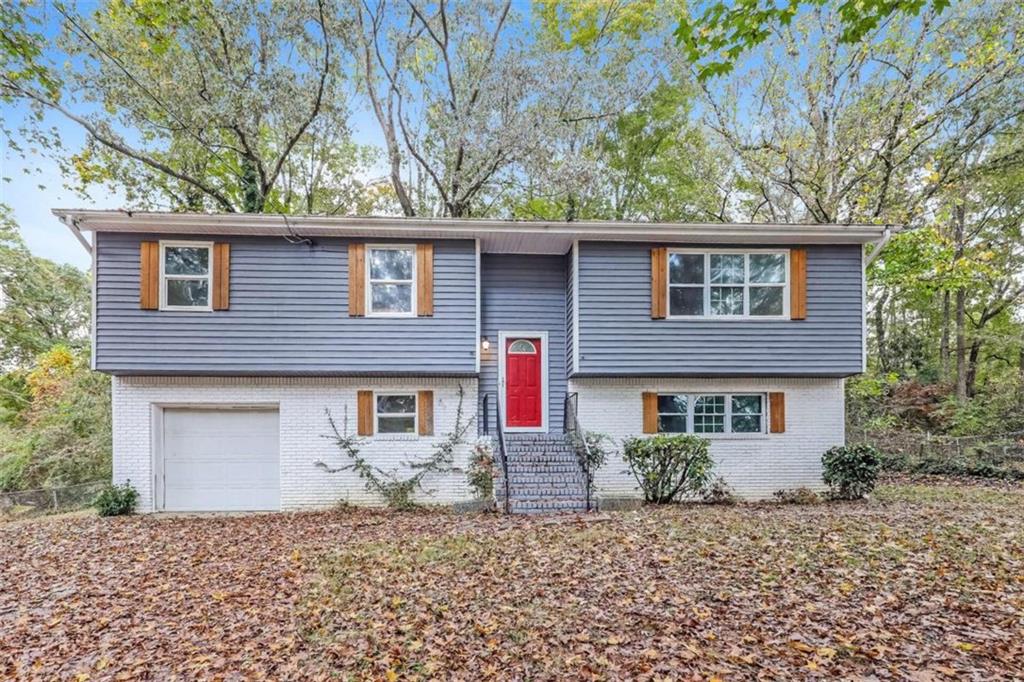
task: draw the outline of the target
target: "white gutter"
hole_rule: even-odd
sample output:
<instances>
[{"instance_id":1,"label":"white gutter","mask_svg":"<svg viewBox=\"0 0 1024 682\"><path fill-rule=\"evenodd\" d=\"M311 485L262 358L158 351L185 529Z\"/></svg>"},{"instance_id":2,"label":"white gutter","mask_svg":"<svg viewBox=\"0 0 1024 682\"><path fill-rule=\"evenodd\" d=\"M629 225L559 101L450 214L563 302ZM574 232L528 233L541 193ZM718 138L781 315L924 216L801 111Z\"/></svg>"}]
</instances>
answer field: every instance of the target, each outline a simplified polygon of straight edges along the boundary
<instances>
[{"instance_id":1,"label":"white gutter","mask_svg":"<svg viewBox=\"0 0 1024 682\"><path fill-rule=\"evenodd\" d=\"M305 216L285 216L273 214L219 214L109 211L56 209L52 212L64 221L73 220L80 230L92 231L197 234L240 234L264 236L278 236L298 233L310 236L356 236L450 238L470 239L509 236L544 236L577 239L619 241L657 241L662 240L731 241L752 243L789 242L826 243L866 243L878 240L888 228L880 225L763 224L741 223L645 223L614 221L557 222L424 218Z\"/></svg>"}]
</instances>

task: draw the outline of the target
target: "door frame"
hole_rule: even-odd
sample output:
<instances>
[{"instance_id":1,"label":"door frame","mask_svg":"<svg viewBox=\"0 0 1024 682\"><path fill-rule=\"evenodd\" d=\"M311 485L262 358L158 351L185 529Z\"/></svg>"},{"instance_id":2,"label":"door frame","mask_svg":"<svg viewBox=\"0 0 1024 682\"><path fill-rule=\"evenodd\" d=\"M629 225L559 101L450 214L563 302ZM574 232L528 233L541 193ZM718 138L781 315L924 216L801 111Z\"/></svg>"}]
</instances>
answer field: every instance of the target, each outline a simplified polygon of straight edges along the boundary
<instances>
[{"instance_id":1,"label":"door frame","mask_svg":"<svg viewBox=\"0 0 1024 682\"><path fill-rule=\"evenodd\" d=\"M278 463L279 471L278 512L281 508L281 500L282 448L280 423L281 403L276 401L259 401L247 402L227 401L223 402L209 401L158 401L150 403L151 457L150 456L152 492L151 499L151 512L161 512L165 510L164 439L164 409L183 409L213 411L276 411L278 415Z\"/></svg>"},{"instance_id":2,"label":"door frame","mask_svg":"<svg viewBox=\"0 0 1024 682\"><path fill-rule=\"evenodd\" d=\"M510 330L498 332L498 394L502 415L502 427L505 432L549 432L549 374L550 358L548 352L548 332L536 330ZM506 354L507 340L519 338L532 339L539 339L541 344L541 385L542 401L541 424L537 427L507 427L506 390Z\"/></svg>"}]
</instances>

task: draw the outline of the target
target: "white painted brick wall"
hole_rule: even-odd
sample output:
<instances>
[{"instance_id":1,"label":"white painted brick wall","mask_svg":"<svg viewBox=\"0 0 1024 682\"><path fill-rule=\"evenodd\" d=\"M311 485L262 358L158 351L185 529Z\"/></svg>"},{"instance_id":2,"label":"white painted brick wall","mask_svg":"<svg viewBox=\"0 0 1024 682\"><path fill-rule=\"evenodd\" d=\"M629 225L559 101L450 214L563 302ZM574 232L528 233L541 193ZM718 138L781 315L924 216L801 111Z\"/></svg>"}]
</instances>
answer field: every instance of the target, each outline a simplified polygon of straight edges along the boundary
<instances>
[{"instance_id":1,"label":"white painted brick wall","mask_svg":"<svg viewBox=\"0 0 1024 682\"><path fill-rule=\"evenodd\" d=\"M430 456L432 447L454 428L460 383L464 388L463 419L476 418L478 381L474 378L405 378L113 377L113 470L116 483L130 479L140 494L139 510L153 511L153 418L160 405L214 406L218 404L277 403L280 411L281 508L286 510L329 506L342 500L357 504L380 504L380 500L365 491L363 483L352 471L329 473L313 464L320 459L333 469L350 462L326 437L330 432L324 410L329 407L340 427L346 408L351 431L355 428L357 390L434 390L435 403L435 436L379 435L364 439L359 451L371 464L385 471L399 469L405 462ZM426 480L425 485L433 494L419 498L426 503L450 503L473 498L464 473L454 473ZM465 468L472 448L467 444L456 453L455 466ZM476 428L469 429L468 440L475 438Z\"/></svg>"},{"instance_id":2,"label":"white painted brick wall","mask_svg":"<svg viewBox=\"0 0 1024 682\"><path fill-rule=\"evenodd\" d=\"M628 437L642 435L642 393L761 392L783 391L786 396L786 433L751 436L711 436L711 454L716 462L716 474L722 476L738 496L754 499L770 497L776 490L803 487L820 490L824 487L821 478L821 456L828 448L845 443L844 380L829 378L797 379L787 378L701 379L582 378L570 381L570 390L578 393L578 417L583 429L608 434L617 450L595 476L599 494L618 496L639 496L636 481L621 456L622 441Z\"/></svg>"}]
</instances>

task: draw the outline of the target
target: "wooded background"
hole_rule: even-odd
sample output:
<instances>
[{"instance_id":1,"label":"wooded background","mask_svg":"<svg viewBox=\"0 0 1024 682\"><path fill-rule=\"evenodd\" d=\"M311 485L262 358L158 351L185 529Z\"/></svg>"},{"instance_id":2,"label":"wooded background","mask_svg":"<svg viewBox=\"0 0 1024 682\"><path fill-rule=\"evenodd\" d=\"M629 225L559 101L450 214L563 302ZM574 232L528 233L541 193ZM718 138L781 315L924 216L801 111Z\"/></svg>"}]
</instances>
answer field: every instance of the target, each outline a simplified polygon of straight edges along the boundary
<instances>
[{"instance_id":1,"label":"wooded background","mask_svg":"<svg viewBox=\"0 0 1024 682\"><path fill-rule=\"evenodd\" d=\"M903 442L893 434L994 434L1024 429L1024 249L1020 227L1024 216L1023 49L1024 6L1011 0L827 2L656 2L652 0L454 0L437 3L389 0L223 1L105 0L87 9L61 3L8 2L0 5L0 93L3 130L12 153L51 158L86 206L99 193L120 192L130 208L291 213L416 215L564 220L862 222L903 226L868 269L869 373L848 383L851 434L881 443ZM109 381L88 371L88 274L29 254L8 209L0 207L0 283L4 292L0 335L0 490L75 483L109 475ZM51 116L87 132L84 146L68 147ZM353 129L354 112L368 112L373 131Z\"/></svg>"}]
</instances>

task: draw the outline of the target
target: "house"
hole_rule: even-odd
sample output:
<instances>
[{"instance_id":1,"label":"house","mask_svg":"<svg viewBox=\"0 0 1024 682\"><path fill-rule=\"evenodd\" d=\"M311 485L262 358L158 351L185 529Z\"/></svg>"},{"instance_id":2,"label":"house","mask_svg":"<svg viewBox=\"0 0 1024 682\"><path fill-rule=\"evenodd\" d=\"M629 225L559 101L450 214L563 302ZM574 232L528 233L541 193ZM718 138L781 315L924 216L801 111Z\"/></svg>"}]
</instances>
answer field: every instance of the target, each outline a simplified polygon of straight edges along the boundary
<instances>
[{"instance_id":1,"label":"house","mask_svg":"<svg viewBox=\"0 0 1024 682\"><path fill-rule=\"evenodd\" d=\"M827 448L844 442L844 379L865 369L864 245L888 238L886 227L842 225L573 223L56 210L75 234L94 233L93 367L112 376L114 477L139 489L141 510L292 510L348 502L379 503L346 464L350 463L331 440L327 411L343 430L359 434L360 455L383 471L397 470L428 455L453 427L459 410L506 455L513 510L573 509L583 505L580 466L565 435L567 425L608 435L616 445L626 437L658 432L694 432L709 438L718 473L741 496L756 498L794 487L820 487L820 457ZM636 483L618 453L594 475L598 499L638 495ZM432 502L455 503L472 498L464 472L432 475L427 484ZM456 451L457 464L466 465L471 443Z\"/></svg>"}]
</instances>

